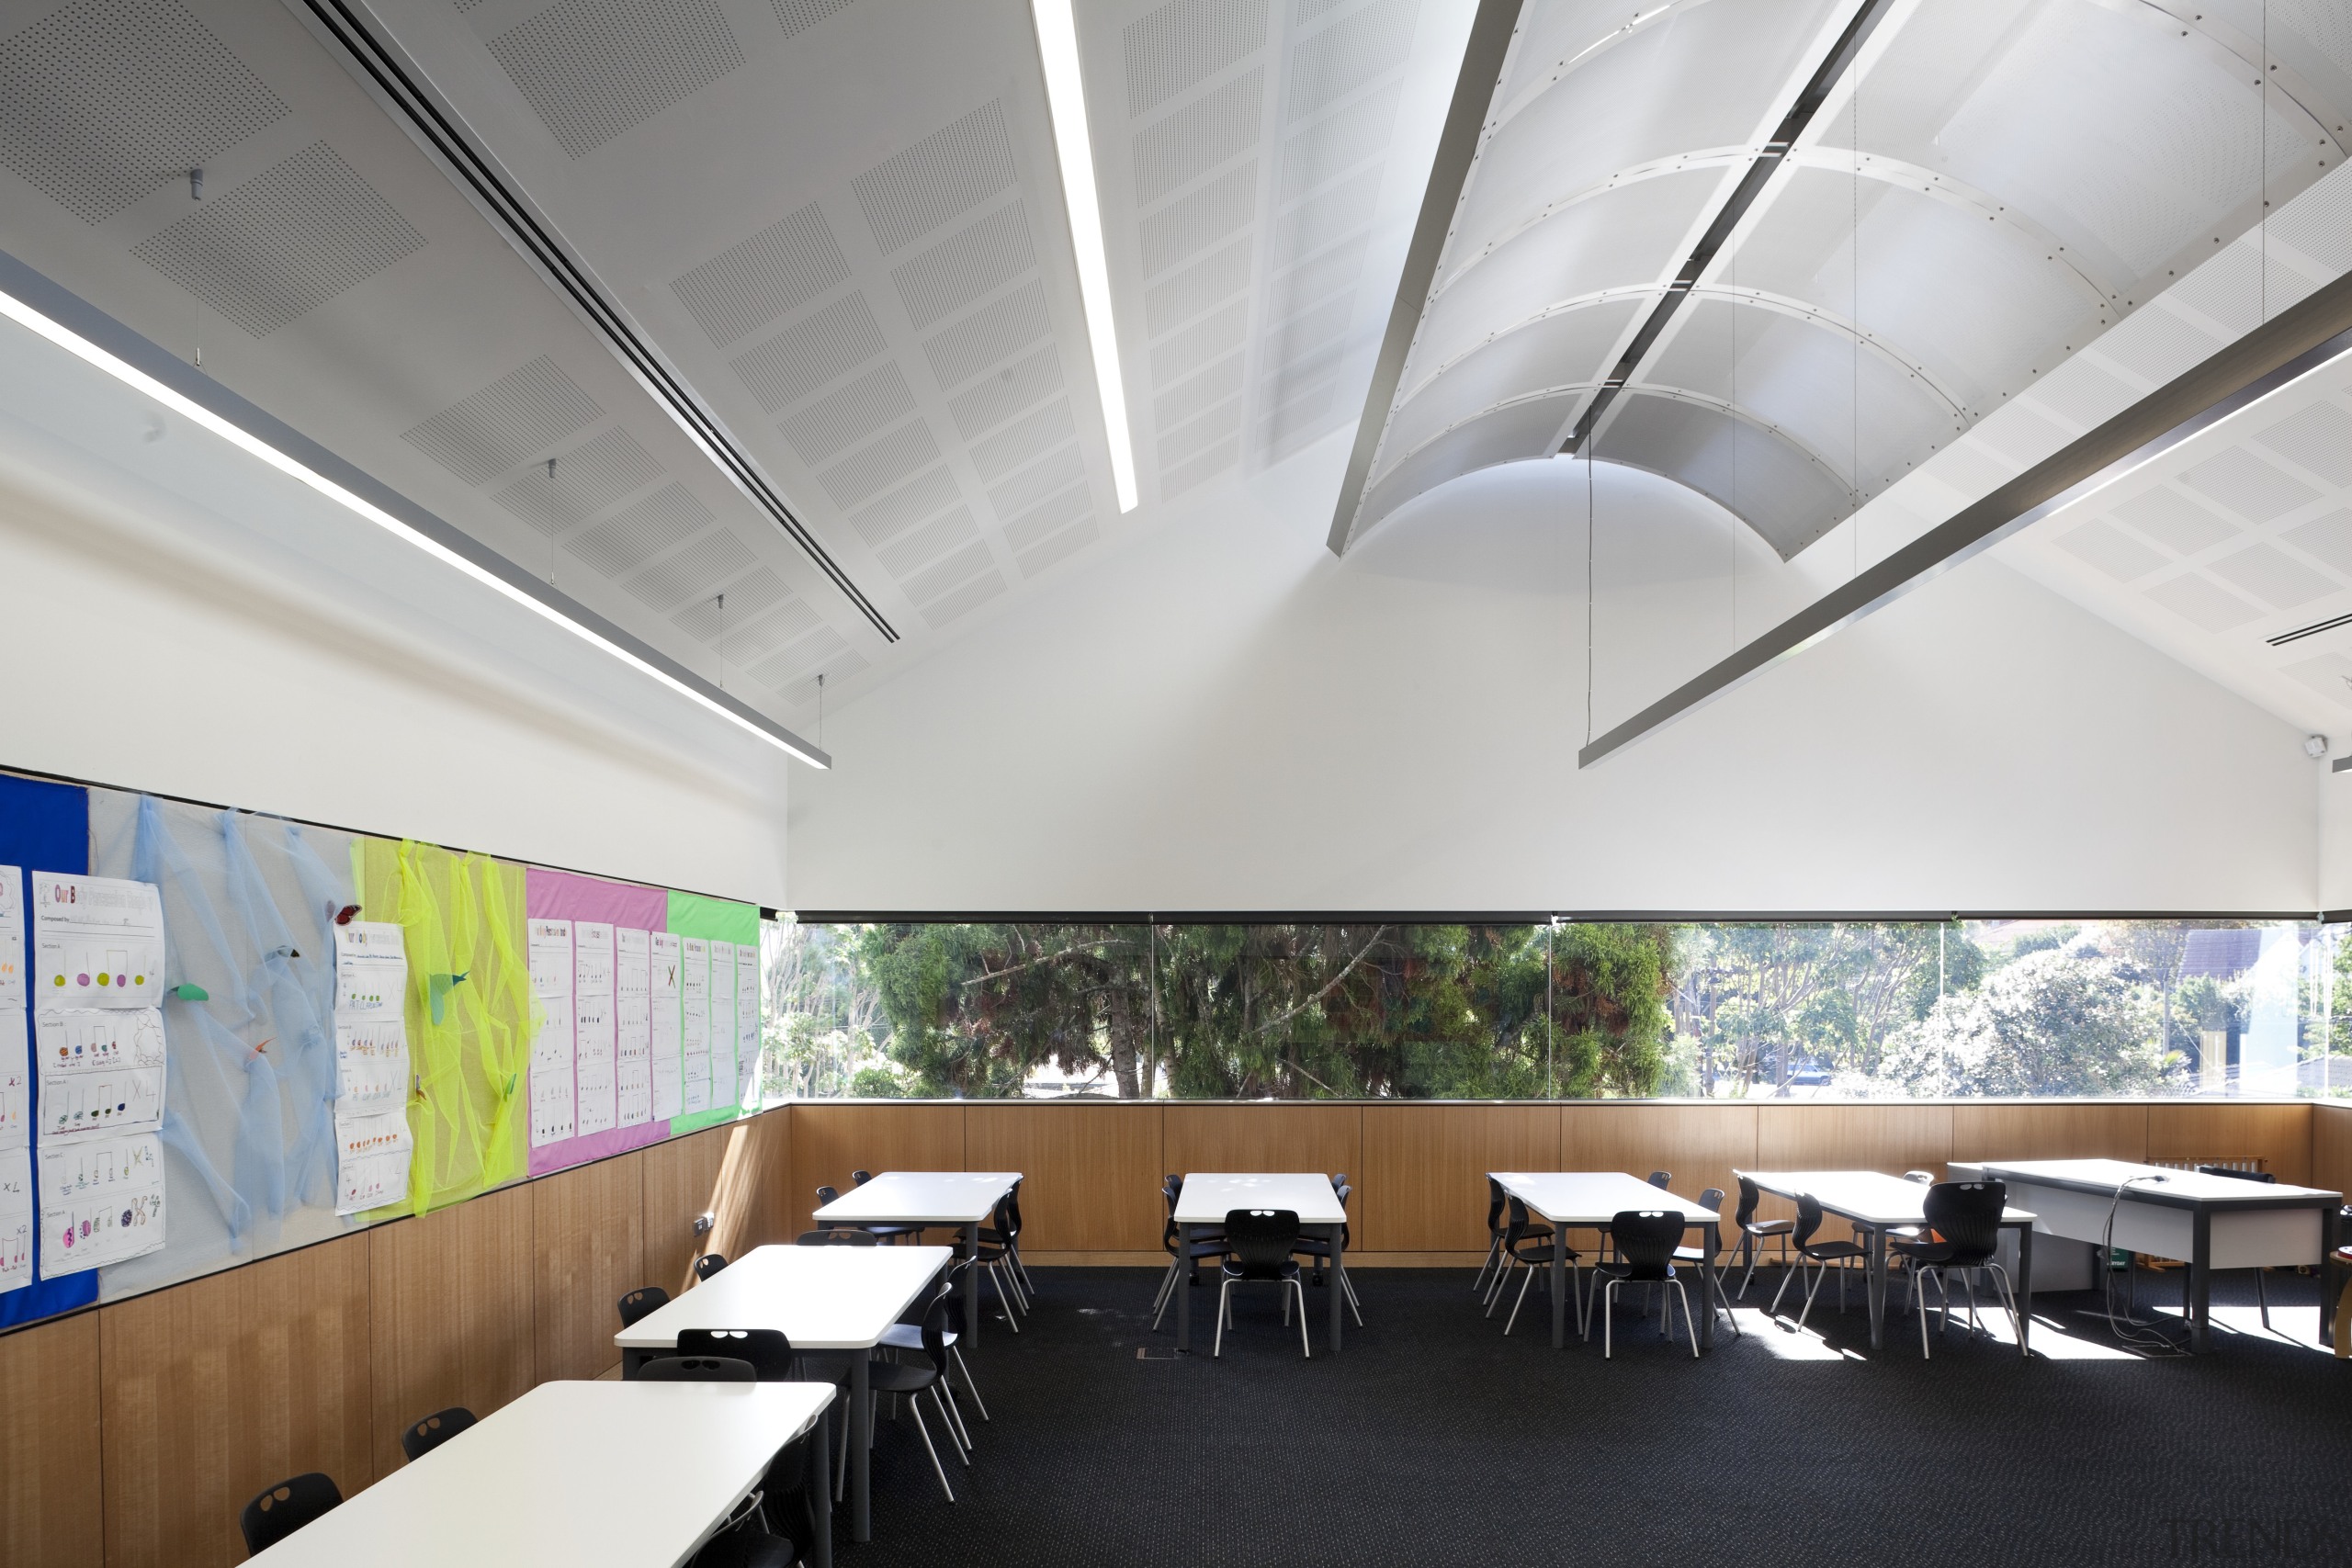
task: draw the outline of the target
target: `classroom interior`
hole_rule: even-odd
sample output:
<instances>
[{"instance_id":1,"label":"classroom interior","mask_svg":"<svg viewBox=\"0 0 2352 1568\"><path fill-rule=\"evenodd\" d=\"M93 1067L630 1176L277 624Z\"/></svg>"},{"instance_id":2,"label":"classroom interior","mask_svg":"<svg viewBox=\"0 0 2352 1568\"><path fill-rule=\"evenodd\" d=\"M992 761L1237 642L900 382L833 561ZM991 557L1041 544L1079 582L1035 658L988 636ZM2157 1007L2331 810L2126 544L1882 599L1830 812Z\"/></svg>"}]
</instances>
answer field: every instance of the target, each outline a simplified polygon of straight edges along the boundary
<instances>
[{"instance_id":1,"label":"classroom interior","mask_svg":"<svg viewBox=\"0 0 2352 1568\"><path fill-rule=\"evenodd\" d=\"M616 1568L1924 1559L2031 1564L2352 1562L2352 26L2325 0L0 0L0 1561L14 1568L362 1568L427 1562Z\"/></svg>"}]
</instances>

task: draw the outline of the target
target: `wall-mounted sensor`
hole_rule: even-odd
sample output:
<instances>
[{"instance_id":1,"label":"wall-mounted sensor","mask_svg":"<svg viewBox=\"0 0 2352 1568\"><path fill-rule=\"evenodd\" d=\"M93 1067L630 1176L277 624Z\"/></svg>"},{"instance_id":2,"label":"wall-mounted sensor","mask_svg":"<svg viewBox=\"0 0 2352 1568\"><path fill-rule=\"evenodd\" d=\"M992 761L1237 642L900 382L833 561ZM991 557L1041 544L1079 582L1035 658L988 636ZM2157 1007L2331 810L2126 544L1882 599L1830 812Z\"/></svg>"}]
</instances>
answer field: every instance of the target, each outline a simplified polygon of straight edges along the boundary
<instances>
[{"instance_id":1,"label":"wall-mounted sensor","mask_svg":"<svg viewBox=\"0 0 2352 1568\"><path fill-rule=\"evenodd\" d=\"M693 1233L697 1235L707 1234L715 1227L715 1215L709 1212L705 1212L696 1215L693 1222Z\"/></svg>"},{"instance_id":2,"label":"wall-mounted sensor","mask_svg":"<svg viewBox=\"0 0 2352 1568\"><path fill-rule=\"evenodd\" d=\"M2324 734L2312 734L2308 736L2303 743L2303 750L2306 756L2315 761L2325 756L2329 750L2329 741Z\"/></svg>"}]
</instances>

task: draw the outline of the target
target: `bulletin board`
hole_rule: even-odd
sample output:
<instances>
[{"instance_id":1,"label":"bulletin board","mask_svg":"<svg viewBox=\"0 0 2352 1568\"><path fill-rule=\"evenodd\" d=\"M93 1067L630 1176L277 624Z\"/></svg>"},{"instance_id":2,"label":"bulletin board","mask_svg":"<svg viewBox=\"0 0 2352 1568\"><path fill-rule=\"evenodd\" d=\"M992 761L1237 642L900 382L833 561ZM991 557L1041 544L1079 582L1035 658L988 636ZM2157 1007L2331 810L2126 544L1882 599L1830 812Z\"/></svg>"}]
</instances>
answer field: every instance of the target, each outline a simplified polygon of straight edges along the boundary
<instances>
[{"instance_id":1,"label":"bulletin board","mask_svg":"<svg viewBox=\"0 0 2352 1568\"><path fill-rule=\"evenodd\" d=\"M0 1329L141 1292L734 1119L758 1100L760 911L753 906L228 808L0 773L0 854L16 895L0 910ZM160 973L78 998L107 1008L63 1009L78 994L33 985L54 902L76 894L153 920ZM75 1235L59 1201L85 1167L153 1188L118 1204L114 1187L84 1200ZM81 1061L85 1040L106 1071L55 1077ZM43 1205L40 1171L74 1171ZM38 902L36 873L49 874L50 905Z\"/></svg>"}]
</instances>

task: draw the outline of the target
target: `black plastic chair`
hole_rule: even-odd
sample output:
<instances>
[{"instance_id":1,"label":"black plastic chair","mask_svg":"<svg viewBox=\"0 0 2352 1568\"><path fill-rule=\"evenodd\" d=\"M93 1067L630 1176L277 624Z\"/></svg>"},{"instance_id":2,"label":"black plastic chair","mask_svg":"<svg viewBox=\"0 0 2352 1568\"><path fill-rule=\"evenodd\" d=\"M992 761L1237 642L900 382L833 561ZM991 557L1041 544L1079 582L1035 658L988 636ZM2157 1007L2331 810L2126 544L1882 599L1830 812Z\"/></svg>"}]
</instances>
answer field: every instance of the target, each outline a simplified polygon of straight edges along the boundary
<instances>
[{"instance_id":1,"label":"black plastic chair","mask_svg":"<svg viewBox=\"0 0 2352 1568\"><path fill-rule=\"evenodd\" d=\"M1661 1190L1670 1190L1672 1178L1670 1172L1660 1170L1653 1170L1646 1179L1648 1184Z\"/></svg>"},{"instance_id":2,"label":"black plastic chair","mask_svg":"<svg viewBox=\"0 0 2352 1568\"><path fill-rule=\"evenodd\" d=\"M1222 1231L1196 1231L1184 1258L1178 1258L1178 1228L1174 1217L1182 1190L1182 1177L1172 1173L1164 1176L1162 1193L1165 1210L1162 1246L1171 1259L1155 1301L1154 1331L1158 1330L1179 1280L1189 1278L1190 1284L1199 1283L1199 1266L1205 1261L1221 1261L1226 1252L1226 1238Z\"/></svg>"},{"instance_id":3,"label":"black plastic chair","mask_svg":"<svg viewBox=\"0 0 2352 1568\"><path fill-rule=\"evenodd\" d=\"M821 1209L838 1200L840 1194L837 1189L829 1185L816 1188L817 1209ZM812 1221L821 1229L841 1228L836 1222L817 1220L812 1215Z\"/></svg>"},{"instance_id":4,"label":"black plastic chair","mask_svg":"<svg viewBox=\"0 0 2352 1568\"><path fill-rule=\"evenodd\" d=\"M2249 1170L2217 1165L2201 1165L2196 1168L2199 1174L2275 1185L2278 1179L2273 1173L2257 1170ZM2267 1310L2266 1271L2263 1268L2257 1267L2251 1269L2255 1279L2262 1325L2267 1331L2270 1326Z\"/></svg>"},{"instance_id":5,"label":"black plastic chair","mask_svg":"<svg viewBox=\"0 0 2352 1568\"><path fill-rule=\"evenodd\" d=\"M903 1360L876 1362L868 1369L868 1384L873 1393L907 1394L907 1408L912 1414L948 1503L956 1501L947 1476L921 1411L921 1394L931 1393L947 1435L966 1467L971 1461L956 1438L956 1429L939 1387L949 1362L944 1338L948 1315L945 1303L935 1299L925 1314L921 1329L921 1351L924 1364Z\"/></svg>"},{"instance_id":6,"label":"black plastic chair","mask_svg":"<svg viewBox=\"0 0 2352 1568\"><path fill-rule=\"evenodd\" d=\"M796 1239L796 1246L837 1246L867 1247L878 1245L878 1238L867 1231L841 1229L837 1230L819 1230L801 1233Z\"/></svg>"},{"instance_id":7,"label":"black plastic chair","mask_svg":"<svg viewBox=\"0 0 2352 1568\"><path fill-rule=\"evenodd\" d=\"M872 1173L863 1169L856 1169L852 1172L853 1186L862 1186L873 1180Z\"/></svg>"},{"instance_id":8,"label":"black plastic chair","mask_svg":"<svg viewBox=\"0 0 2352 1568\"><path fill-rule=\"evenodd\" d=\"M995 1286L1007 1320L1014 1333L1020 1333L1019 1316L1030 1309L1012 1255L1011 1240L1012 1227L1006 1197L1000 1197L992 1209L993 1225L981 1225L973 1257ZM968 1231L958 1231L956 1246L960 1252L970 1239Z\"/></svg>"},{"instance_id":9,"label":"black plastic chair","mask_svg":"<svg viewBox=\"0 0 2352 1568\"><path fill-rule=\"evenodd\" d=\"M266 1488L245 1505L239 1521L250 1555L256 1555L340 1505L344 1498L332 1478L322 1472L305 1472Z\"/></svg>"},{"instance_id":10,"label":"black plastic chair","mask_svg":"<svg viewBox=\"0 0 2352 1568\"><path fill-rule=\"evenodd\" d=\"M447 1441L477 1423L477 1417L465 1406L452 1406L429 1416L405 1428L401 1439L405 1458L412 1462L422 1458Z\"/></svg>"},{"instance_id":11,"label":"black plastic chair","mask_svg":"<svg viewBox=\"0 0 2352 1568\"><path fill-rule=\"evenodd\" d=\"M775 1328L741 1329L686 1328L679 1331L674 1347L679 1357L734 1359L752 1366L756 1382L793 1381L796 1375L796 1353L786 1334Z\"/></svg>"},{"instance_id":12,"label":"black plastic chair","mask_svg":"<svg viewBox=\"0 0 2352 1568\"><path fill-rule=\"evenodd\" d=\"M1550 1292L1550 1268L1557 1247L1570 1271L1571 1300L1577 1307L1579 1330L1582 1334L1586 1318L1580 1253L1566 1245L1565 1236L1554 1233L1550 1227L1533 1224L1523 1201L1516 1197L1508 1198L1507 1258L1525 1270L1522 1283L1506 1324L1505 1337L1510 1333L1530 1287L1541 1274Z\"/></svg>"},{"instance_id":13,"label":"black plastic chair","mask_svg":"<svg viewBox=\"0 0 2352 1568\"><path fill-rule=\"evenodd\" d=\"M1661 1299L1662 1328L1670 1331L1671 1303L1678 1297L1682 1303L1693 1359L1700 1355L1694 1319L1682 1281L1672 1263L1690 1222L1682 1213L1660 1211L1623 1211L1613 1216L1609 1227L1615 1245L1616 1258L1595 1266L1594 1288L1603 1292L1604 1359L1613 1356L1613 1308L1617 1289L1626 1283L1654 1283L1666 1288Z\"/></svg>"},{"instance_id":14,"label":"black plastic chair","mask_svg":"<svg viewBox=\"0 0 2352 1568\"><path fill-rule=\"evenodd\" d=\"M1714 1296L1713 1306L1721 1310L1736 1336L1741 1335L1742 1331L1724 1290L1724 1272L1719 1264L1713 1276ZM1678 1266L1686 1265L1702 1270L1707 1259L1705 1249L1698 1245L1677 1247L1674 1257ZM1699 1201L1702 1206L1719 1214L1725 1195L1722 1189L1712 1188L1702 1190Z\"/></svg>"},{"instance_id":15,"label":"black plastic chair","mask_svg":"<svg viewBox=\"0 0 2352 1568\"><path fill-rule=\"evenodd\" d=\"M747 1360L731 1357L693 1356L671 1356L647 1361L639 1368L638 1381L660 1382L704 1382L744 1383L758 1382L756 1368Z\"/></svg>"},{"instance_id":16,"label":"black plastic chair","mask_svg":"<svg viewBox=\"0 0 2352 1568\"><path fill-rule=\"evenodd\" d=\"M629 1327L667 1303L671 1299L668 1292L660 1286L647 1286L631 1291L618 1300L617 1308L624 1328Z\"/></svg>"},{"instance_id":17,"label":"black plastic chair","mask_svg":"<svg viewBox=\"0 0 2352 1568\"><path fill-rule=\"evenodd\" d=\"M1995 1180L1937 1183L1930 1187L1923 1204L1928 1237L1894 1240L1892 1248L1910 1264L1912 1302L1919 1315L1923 1357L1931 1356L1923 1292L1927 1276L1936 1275L1943 1298L1942 1330L1948 1330L1951 1313L1950 1276L1954 1269L1962 1273L1969 1291L1971 1326L1978 1324L1974 1276L1980 1269L1991 1274L2010 1315L2013 1332L2018 1331L2018 1313L2005 1269L1994 1261L2006 1200L2006 1183Z\"/></svg>"},{"instance_id":18,"label":"black plastic chair","mask_svg":"<svg viewBox=\"0 0 2352 1568\"><path fill-rule=\"evenodd\" d=\"M1295 1251L1296 1255L1308 1260L1315 1270L1313 1283L1323 1286L1327 1270L1337 1274L1353 1320L1360 1328L1363 1325L1361 1307L1352 1281L1343 1269L1332 1268L1332 1248L1328 1237L1303 1231ZM1333 1190L1344 1214L1353 1190L1341 1179ZM1340 1245L1342 1251L1352 1246L1351 1225L1342 1221Z\"/></svg>"},{"instance_id":19,"label":"black plastic chair","mask_svg":"<svg viewBox=\"0 0 2352 1568\"><path fill-rule=\"evenodd\" d=\"M1775 1314L1791 1281L1805 1275L1808 1262L1815 1269L1804 1294L1804 1307L1795 1325L1802 1331L1821 1284L1834 1267L1839 1278L1839 1311L1846 1310L1846 1276L1854 1262L1867 1258L1868 1249L1849 1239L1815 1241L1826 1215L1817 1199L1809 1193L1798 1196L1799 1212L1791 1241L1799 1260L1794 1269L1786 1273L1767 1311L1768 1316Z\"/></svg>"},{"instance_id":20,"label":"black plastic chair","mask_svg":"<svg viewBox=\"0 0 2352 1568\"><path fill-rule=\"evenodd\" d=\"M1523 1201L1506 1195L1506 1217L1500 1258L1487 1294L1485 1316L1490 1318L1502 1292L1509 1273L1513 1267L1523 1263L1522 1249L1536 1250L1536 1244L1548 1243L1554 1236L1553 1227L1532 1222Z\"/></svg>"},{"instance_id":21,"label":"black plastic chair","mask_svg":"<svg viewBox=\"0 0 2352 1568\"><path fill-rule=\"evenodd\" d=\"M1230 1315L1230 1288L1236 1282L1276 1282L1283 1295L1284 1325L1289 1324L1291 1298L1295 1295L1303 1352L1311 1359L1303 1283L1294 1254L1299 1238L1299 1219L1295 1211L1252 1209L1228 1211L1225 1224L1227 1252L1223 1265L1214 1358L1221 1356L1222 1335Z\"/></svg>"},{"instance_id":22,"label":"black plastic chair","mask_svg":"<svg viewBox=\"0 0 2352 1568\"><path fill-rule=\"evenodd\" d=\"M1736 1175L1740 1197L1734 1221L1740 1234L1740 1243L1747 1254L1747 1264L1737 1298L1744 1299L1758 1262L1759 1241L1774 1237L1781 1238L1783 1262L1787 1260L1787 1238L1795 1226L1792 1220L1758 1221L1755 1218L1760 1200L1760 1190L1751 1177Z\"/></svg>"},{"instance_id":23,"label":"black plastic chair","mask_svg":"<svg viewBox=\"0 0 2352 1568\"><path fill-rule=\"evenodd\" d=\"M1501 1258L1505 1230L1506 1198L1501 1183L1489 1175L1487 1179L1489 1200L1486 1222L1489 1235L1489 1248L1480 1268L1474 1277L1473 1292L1482 1291L1489 1272L1498 1267Z\"/></svg>"},{"instance_id":24,"label":"black plastic chair","mask_svg":"<svg viewBox=\"0 0 2352 1568\"><path fill-rule=\"evenodd\" d=\"M689 1568L792 1568L798 1557L793 1540L749 1526L722 1533L709 1541L690 1560Z\"/></svg>"},{"instance_id":25,"label":"black plastic chair","mask_svg":"<svg viewBox=\"0 0 2352 1568\"><path fill-rule=\"evenodd\" d=\"M724 1255L707 1253L696 1258L694 1263L694 1273L697 1282L705 1281L727 1267L729 1260Z\"/></svg>"},{"instance_id":26,"label":"black plastic chair","mask_svg":"<svg viewBox=\"0 0 2352 1568\"><path fill-rule=\"evenodd\" d=\"M990 1419L966 1359L958 1346L966 1328L963 1286L973 1263L964 1258L944 1271L933 1303L944 1308L945 1317L941 1340L951 1371L959 1370L984 1422ZM923 1349L922 1317L886 1326L879 1346L889 1350L920 1350ZM975 1447L954 1392L952 1376L943 1375L941 1384L949 1415L954 1420L963 1447L967 1452Z\"/></svg>"}]
</instances>

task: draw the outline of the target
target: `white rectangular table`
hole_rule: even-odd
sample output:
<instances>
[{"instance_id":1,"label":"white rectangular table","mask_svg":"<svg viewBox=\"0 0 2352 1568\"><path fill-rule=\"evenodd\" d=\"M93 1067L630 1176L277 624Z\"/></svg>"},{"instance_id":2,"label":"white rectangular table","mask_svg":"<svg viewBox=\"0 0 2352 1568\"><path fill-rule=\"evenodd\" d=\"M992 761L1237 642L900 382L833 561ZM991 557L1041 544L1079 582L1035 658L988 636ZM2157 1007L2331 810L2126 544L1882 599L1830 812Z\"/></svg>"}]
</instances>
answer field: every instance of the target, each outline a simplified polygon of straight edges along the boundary
<instances>
[{"instance_id":1,"label":"white rectangular table","mask_svg":"<svg viewBox=\"0 0 2352 1568\"><path fill-rule=\"evenodd\" d=\"M1343 1256L1347 1215L1328 1176L1318 1173L1202 1173L1185 1175L1173 1219L1178 1234L1178 1259L1187 1259L1194 1232L1222 1227L1229 1212L1241 1209L1289 1210L1298 1214L1302 1232L1321 1231L1330 1246L1329 1352L1336 1354L1341 1347L1343 1302L1347 1291ZM1189 1351L1189 1292L1180 1283L1177 1288L1177 1350Z\"/></svg>"},{"instance_id":2,"label":"white rectangular table","mask_svg":"<svg viewBox=\"0 0 2352 1568\"><path fill-rule=\"evenodd\" d=\"M271 1568L413 1568L425 1563L562 1563L567 1568L662 1568L685 1562L755 1486L780 1449L819 1423L834 1392L830 1384L783 1382L744 1384L552 1382L540 1384L423 1457L399 1469L252 1560ZM830 1564L830 1541L807 1543L811 1563Z\"/></svg>"},{"instance_id":3,"label":"white rectangular table","mask_svg":"<svg viewBox=\"0 0 2352 1568\"><path fill-rule=\"evenodd\" d=\"M1720 1248L1720 1214L1624 1172L1495 1172L1489 1177L1559 1232L1570 1227L1605 1229L1617 1213L1627 1211L1679 1212L1702 1233L1702 1289L1696 1309L1702 1314L1702 1347L1713 1348L1716 1293L1716 1258ZM1553 1346L1566 1347L1566 1264L1565 1246L1555 1248L1550 1285Z\"/></svg>"},{"instance_id":4,"label":"white rectangular table","mask_svg":"<svg viewBox=\"0 0 2352 1568\"><path fill-rule=\"evenodd\" d=\"M2322 1268L2321 1341L2329 1341L2335 1284L2333 1262L2343 1196L2340 1192L2106 1159L1953 1162L1951 1168L2004 1180L2015 1199L2037 1212L2037 1230L2097 1246L2105 1239L2111 1209L2114 1247L2188 1262L2185 1309L2192 1349L2210 1347L2210 1280L2213 1269L2316 1264Z\"/></svg>"},{"instance_id":5,"label":"white rectangular table","mask_svg":"<svg viewBox=\"0 0 2352 1568\"><path fill-rule=\"evenodd\" d=\"M797 1351L832 1350L849 1352L853 1377L848 1427L852 1540L870 1540L869 1355L887 1329L923 1293L955 1254L943 1247L820 1247L768 1246L757 1248L615 1336L624 1354L624 1378L632 1378L644 1361L673 1352L680 1332L686 1329L781 1329Z\"/></svg>"},{"instance_id":6,"label":"white rectangular table","mask_svg":"<svg viewBox=\"0 0 2352 1568\"><path fill-rule=\"evenodd\" d=\"M1761 1190L1790 1199L1810 1193L1826 1212L1849 1222L1861 1235L1866 1251L1871 1348L1883 1349L1890 1235L1895 1227L1924 1225L1928 1184L1872 1170L1815 1170L1776 1172L1735 1172L1753 1179ZM2000 1226L2017 1233L2018 1268L2013 1285L2019 1309L2018 1334L2021 1355L2029 1354L2032 1305L2032 1238L2036 1214L2014 1204L2006 1205Z\"/></svg>"},{"instance_id":7,"label":"white rectangular table","mask_svg":"<svg viewBox=\"0 0 2352 1568\"><path fill-rule=\"evenodd\" d=\"M1018 1172L961 1172L886 1171L851 1189L813 1213L820 1224L855 1227L876 1224L964 1227L966 1258L977 1262L981 1227L992 1215L997 1202L1023 1178ZM977 1349L980 1334L979 1269L968 1269L965 1281L965 1325L970 1347Z\"/></svg>"}]
</instances>

